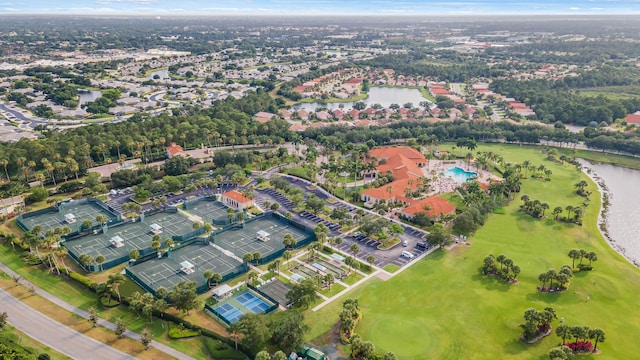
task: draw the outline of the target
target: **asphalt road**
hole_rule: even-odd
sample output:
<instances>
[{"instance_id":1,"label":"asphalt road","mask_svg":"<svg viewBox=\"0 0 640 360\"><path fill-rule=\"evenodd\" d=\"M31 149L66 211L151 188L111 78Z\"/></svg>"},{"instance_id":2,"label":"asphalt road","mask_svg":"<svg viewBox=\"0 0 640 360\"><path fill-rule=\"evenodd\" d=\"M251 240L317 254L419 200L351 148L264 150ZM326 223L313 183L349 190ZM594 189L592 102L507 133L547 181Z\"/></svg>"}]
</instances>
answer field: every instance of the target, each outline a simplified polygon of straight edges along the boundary
<instances>
[{"instance_id":1,"label":"asphalt road","mask_svg":"<svg viewBox=\"0 0 640 360\"><path fill-rule=\"evenodd\" d=\"M90 358L95 360L132 359L136 358L131 356L82 334L48 317L26 305L5 291L0 288L0 296L1 310L7 312L8 316L8 322L24 333L51 348L74 359Z\"/></svg>"},{"instance_id":2,"label":"asphalt road","mask_svg":"<svg viewBox=\"0 0 640 360\"><path fill-rule=\"evenodd\" d=\"M14 109L10 108L8 105L0 103L0 109L15 116L15 121L24 121L30 123L25 127L24 123L18 127L22 129L29 128L35 128L37 125L46 124L47 122L43 120L39 120L28 117L23 114L18 108Z\"/></svg>"}]
</instances>

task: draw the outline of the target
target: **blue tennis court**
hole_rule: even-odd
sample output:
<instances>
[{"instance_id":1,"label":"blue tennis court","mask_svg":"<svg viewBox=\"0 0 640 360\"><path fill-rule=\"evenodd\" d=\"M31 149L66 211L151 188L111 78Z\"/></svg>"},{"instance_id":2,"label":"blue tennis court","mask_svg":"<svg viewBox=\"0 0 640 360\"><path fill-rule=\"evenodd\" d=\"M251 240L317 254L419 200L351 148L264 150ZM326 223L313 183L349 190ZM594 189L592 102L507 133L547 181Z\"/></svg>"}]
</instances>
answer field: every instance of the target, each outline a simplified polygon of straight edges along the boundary
<instances>
[{"instance_id":1,"label":"blue tennis court","mask_svg":"<svg viewBox=\"0 0 640 360\"><path fill-rule=\"evenodd\" d=\"M243 314L242 312L229 303L226 303L214 308L217 312L219 316L223 317L225 319L230 323L234 323L238 321Z\"/></svg>"},{"instance_id":2,"label":"blue tennis court","mask_svg":"<svg viewBox=\"0 0 640 360\"><path fill-rule=\"evenodd\" d=\"M255 313L262 313L266 311L270 306L262 300L253 294L249 292L245 292L237 297L236 300L244 306L250 310Z\"/></svg>"}]
</instances>

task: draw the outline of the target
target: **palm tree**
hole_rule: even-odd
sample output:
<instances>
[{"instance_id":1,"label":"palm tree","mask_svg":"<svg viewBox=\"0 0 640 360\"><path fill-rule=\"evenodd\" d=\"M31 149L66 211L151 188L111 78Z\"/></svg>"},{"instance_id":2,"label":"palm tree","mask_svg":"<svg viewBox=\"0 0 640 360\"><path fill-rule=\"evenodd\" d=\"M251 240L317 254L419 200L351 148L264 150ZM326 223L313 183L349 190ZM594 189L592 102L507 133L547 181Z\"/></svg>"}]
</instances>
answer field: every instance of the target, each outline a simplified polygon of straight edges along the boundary
<instances>
[{"instance_id":1,"label":"palm tree","mask_svg":"<svg viewBox=\"0 0 640 360\"><path fill-rule=\"evenodd\" d=\"M584 257L589 260L589 265L591 266L593 261L597 261L598 259L597 254L594 252L588 252Z\"/></svg>"},{"instance_id":2,"label":"palm tree","mask_svg":"<svg viewBox=\"0 0 640 360\"><path fill-rule=\"evenodd\" d=\"M286 248L290 248L294 246L295 244L295 240L292 234L290 233L286 233L284 236L283 243Z\"/></svg>"},{"instance_id":3,"label":"palm tree","mask_svg":"<svg viewBox=\"0 0 640 360\"><path fill-rule=\"evenodd\" d=\"M570 334L570 327L566 325L562 324L561 324L557 326L556 330L556 334L560 337L562 338L562 345L565 345L566 343L566 339Z\"/></svg>"},{"instance_id":4,"label":"palm tree","mask_svg":"<svg viewBox=\"0 0 640 360\"><path fill-rule=\"evenodd\" d=\"M594 347L592 352L596 352L597 350L597 346L599 342L604 342L605 340L605 331L599 328L593 328L595 329L590 329L588 332L588 337L595 340Z\"/></svg>"},{"instance_id":5,"label":"palm tree","mask_svg":"<svg viewBox=\"0 0 640 360\"><path fill-rule=\"evenodd\" d=\"M580 257L580 253L579 249L573 249L569 251L568 255L572 260L572 268L575 268L575 260L579 258Z\"/></svg>"},{"instance_id":6,"label":"palm tree","mask_svg":"<svg viewBox=\"0 0 640 360\"><path fill-rule=\"evenodd\" d=\"M243 256L243 260L246 264L247 262L247 267L253 260L253 256L255 256L251 253L247 253Z\"/></svg>"},{"instance_id":7,"label":"palm tree","mask_svg":"<svg viewBox=\"0 0 640 360\"><path fill-rule=\"evenodd\" d=\"M350 251L353 255L354 257L360 252L360 248L357 243L356 245L355 243L350 246Z\"/></svg>"},{"instance_id":8,"label":"palm tree","mask_svg":"<svg viewBox=\"0 0 640 360\"><path fill-rule=\"evenodd\" d=\"M114 274L110 274L108 277L107 284L111 286L111 288L115 291L118 296L119 301L121 301L121 296L119 291L119 287L125 280L124 276L121 274L118 273Z\"/></svg>"},{"instance_id":9,"label":"palm tree","mask_svg":"<svg viewBox=\"0 0 640 360\"><path fill-rule=\"evenodd\" d=\"M554 269L549 269L547 272L547 276L549 280L550 284L549 287L550 291L552 288L554 278L555 279L556 279L558 274L556 270Z\"/></svg>"},{"instance_id":10,"label":"palm tree","mask_svg":"<svg viewBox=\"0 0 640 360\"><path fill-rule=\"evenodd\" d=\"M558 206L554 208L552 214L554 215L554 219L557 220L559 216L563 211L562 207L560 206Z\"/></svg>"},{"instance_id":11,"label":"palm tree","mask_svg":"<svg viewBox=\"0 0 640 360\"><path fill-rule=\"evenodd\" d=\"M95 219L101 226L104 226L107 221L108 220L106 216L102 214L98 215L97 215Z\"/></svg>"},{"instance_id":12,"label":"palm tree","mask_svg":"<svg viewBox=\"0 0 640 360\"><path fill-rule=\"evenodd\" d=\"M538 280L542 282L542 290L543 292L546 284L546 283L549 279L549 277L548 273L544 272L546 273L541 273L538 278Z\"/></svg>"},{"instance_id":13,"label":"palm tree","mask_svg":"<svg viewBox=\"0 0 640 360\"><path fill-rule=\"evenodd\" d=\"M230 335L230 336L234 341L236 351L238 348L238 343L240 328L239 324L236 322L237 323L232 323L228 325L227 331Z\"/></svg>"},{"instance_id":14,"label":"palm tree","mask_svg":"<svg viewBox=\"0 0 640 360\"><path fill-rule=\"evenodd\" d=\"M256 262L256 266L258 266L258 264L261 258L262 257L260 252L256 252L254 253L253 254L253 260L257 261Z\"/></svg>"},{"instance_id":15,"label":"palm tree","mask_svg":"<svg viewBox=\"0 0 640 360\"><path fill-rule=\"evenodd\" d=\"M207 281L208 287L211 288L211 282L214 272L213 270L209 269L208 269L204 271L203 275L204 277Z\"/></svg>"},{"instance_id":16,"label":"palm tree","mask_svg":"<svg viewBox=\"0 0 640 360\"><path fill-rule=\"evenodd\" d=\"M0 166L1 164L4 168L5 174L7 181L10 181L10 179L7 168L9 163L9 161L5 158L1 159L0 160Z\"/></svg>"},{"instance_id":17,"label":"palm tree","mask_svg":"<svg viewBox=\"0 0 640 360\"><path fill-rule=\"evenodd\" d=\"M98 265L100 267L100 271L103 271L102 264L106 259L104 255L98 254L100 255L96 256L95 261Z\"/></svg>"},{"instance_id":18,"label":"palm tree","mask_svg":"<svg viewBox=\"0 0 640 360\"><path fill-rule=\"evenodd\" d=\"M214 282L216 286L221 282L223 278L221 274L216 272L212 275L211 280L212 281Z\"/></svg>"},{"instance_id":19,"label":"palm tree","mask_svg":"<svg viewBox=\"0 0 640 360\"><path fill-rule=\"evenodd\" d=\"M568 213L567 218L568 221L571 217L571 213L574 209L572 205L568 205L568 207L567 205L565 209Z\"/></svg>"},{"instance_id":20,"label":"palm tree","mask_svg":"<svg viewBox=\"0 0 640 360\"><path fill-rule=\"evenodd\" d=\"M290 268L290 263L289 261L292 257L292 255L290 251L285 251L282 256L282 257L288 264L288 268Z\"/></svg>"}]
</instances>

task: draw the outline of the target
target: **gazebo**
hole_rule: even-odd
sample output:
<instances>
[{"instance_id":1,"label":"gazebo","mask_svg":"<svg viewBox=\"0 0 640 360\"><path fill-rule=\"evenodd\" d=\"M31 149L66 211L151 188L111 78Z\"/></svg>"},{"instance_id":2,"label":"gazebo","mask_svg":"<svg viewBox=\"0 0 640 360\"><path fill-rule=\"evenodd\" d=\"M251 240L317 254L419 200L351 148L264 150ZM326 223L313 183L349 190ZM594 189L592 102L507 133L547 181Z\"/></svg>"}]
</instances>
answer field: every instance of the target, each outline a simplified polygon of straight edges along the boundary
<instances>
[{"instance_id":1,"label":"gazebo","mask_svg":"<svg viewBox=\"0 0 640 360\"><path fill-rule=\"evenodd\" d=\"M226 297L231 294L232 288L226 284L224 284L216 288L213 292L213 297L218 300L220 300Z\"/></svg>"},{"instance_id":2,"label":"gazebo","mask_svg":"<svg viewBox=\"0 0 640 360\"><path fill-rule=\"evenodd\" d=\"M187 275L192 274L195 272L195 268L194 264L190 263L190 262L185 260L180 263L180 270Z\"/></svg>"},{"instance_id":3,"label":"gazebo","mask_svg":"<svg viewBox=\"0 0 640 360\"><path fill-rule=\"evenodd\" d=\"M124 246L124 239L117 235L114 235L116 236L111 237L109 241L112 246L116 248L119 248Z\"/></svg>"},{"instance_id":4,"label":"gazebo","mask_svg":"<svg viewBox=\"0 0 640 360\"><path fill-rule=\"evenodd\" d=\"M270 233L267 232L263 230L259 230L256 235L257 239L263 241L269 241L270 239Z\"/></svg>"},{"instance_id":5,"label":"gazebo","mask_svg":"<svg viewBox=\"0 0 640 360\"><path fill-rule=\"evenodd\" d=\"M74 214L68 213L70 214L66 214L64 217L65 222L69 224L72 224L76 222L76 216Z\"/></svg>"},{"instance_id":6,"label":"gazebo","mask_svg":"<svg viewBox=\"0 0 640 360\"><path fill-rule=\"evenodd\" d=\"M150 229L153 234L161 234L162 232L162 227L159 225L155 223L154 223L150 225Z\"/></svg>"}]
</instances>

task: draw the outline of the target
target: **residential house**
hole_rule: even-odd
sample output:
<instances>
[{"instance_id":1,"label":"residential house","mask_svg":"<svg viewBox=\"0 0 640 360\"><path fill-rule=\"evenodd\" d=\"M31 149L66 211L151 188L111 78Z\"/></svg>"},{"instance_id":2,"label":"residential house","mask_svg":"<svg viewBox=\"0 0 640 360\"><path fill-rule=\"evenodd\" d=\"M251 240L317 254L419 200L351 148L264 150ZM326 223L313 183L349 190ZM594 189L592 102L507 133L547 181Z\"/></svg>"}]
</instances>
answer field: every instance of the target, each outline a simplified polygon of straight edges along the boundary
<instances>
[{"instance_id":1,"label":"residential house","mask_svg":"<svg viewBox=\"0 0 640 360\"><path fill-rule=\"evenodd\" d=\"M179 145L174 142L173 141L170 145L166 147L166 150L168 158L171 158L175 156L184 156L185 152L183 148Z\"/></svg>"},{"instance_id":2,"label":"residential house","mask_svg":"<svg viewBox=\"0 0 640 360\"><path fill-rule=\"evenodd\" d=\"M25 206L24 198L21 196L16 196L7 198L4 199L0 199L0 216L9 216L15 213L20 209L23 209Z\"/></svg>"},{"instance_id":3,"label":"residential house","mask_svg":"<svg viewBox=\"0 0 640 360\"><path fill-rule=\"evenodd\" d=\"M640 111L637 112L632 114L628 114L625 118L626 123L629 124L639 125L640 123Z\"/></svg>"}]
</instances>

